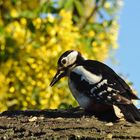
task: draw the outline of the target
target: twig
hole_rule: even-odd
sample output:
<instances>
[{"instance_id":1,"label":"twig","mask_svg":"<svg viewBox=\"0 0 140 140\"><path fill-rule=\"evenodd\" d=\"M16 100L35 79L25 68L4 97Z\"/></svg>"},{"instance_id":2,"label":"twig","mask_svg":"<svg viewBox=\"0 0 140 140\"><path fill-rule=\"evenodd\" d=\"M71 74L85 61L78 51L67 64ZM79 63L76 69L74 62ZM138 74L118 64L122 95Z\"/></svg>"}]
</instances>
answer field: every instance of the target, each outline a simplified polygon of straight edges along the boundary
<instances>
[{"instance_id":1,"label":"twig","mask_svg":"<svg viewBox=\"0 0 140 140\"><path fill-rule=\"evenodd\" d=\"M93 9L87 18L85 18L85 20L83 24L81 25L80 29L84 28L88 22L98 9L102 6L103 6L106 0L102 0L102 2L100 6L99 4L100 0L98 0L96 3L95 7Z\"/></svg>"}]
</instances>

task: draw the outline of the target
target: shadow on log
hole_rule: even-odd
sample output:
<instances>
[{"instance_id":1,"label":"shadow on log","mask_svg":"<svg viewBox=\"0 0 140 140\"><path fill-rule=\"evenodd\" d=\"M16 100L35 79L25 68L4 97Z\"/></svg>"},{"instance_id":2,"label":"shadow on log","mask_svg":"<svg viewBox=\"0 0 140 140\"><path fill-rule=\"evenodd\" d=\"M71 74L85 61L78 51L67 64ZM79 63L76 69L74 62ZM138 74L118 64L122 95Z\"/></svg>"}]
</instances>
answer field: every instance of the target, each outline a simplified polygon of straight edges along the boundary
<instances>
[{"instance_id":1,"label":"shadow on log","mask_svg":"<svg viewBox=\"0 0 140 140\"><path fill-rule=\"evenodd\" d=\"M0 114L0 139L34 139L65 139L69 140L78 139L86 140L95 139L131 139L129 140L136 139L140 139L140 122L133 124L125 121L115 122L113 122L117 119L111 116L113 115L109 113L103 115L99 114L91 114L85 113L83 109L77 108L70 108L72 109L62 110L44 110L38 111L34 110L18 111L7 111ZM106 122L110 119L112 119L113 123L111 122ZM94 116L98 116L99 120Z\"/></svg>"}]
</instances>

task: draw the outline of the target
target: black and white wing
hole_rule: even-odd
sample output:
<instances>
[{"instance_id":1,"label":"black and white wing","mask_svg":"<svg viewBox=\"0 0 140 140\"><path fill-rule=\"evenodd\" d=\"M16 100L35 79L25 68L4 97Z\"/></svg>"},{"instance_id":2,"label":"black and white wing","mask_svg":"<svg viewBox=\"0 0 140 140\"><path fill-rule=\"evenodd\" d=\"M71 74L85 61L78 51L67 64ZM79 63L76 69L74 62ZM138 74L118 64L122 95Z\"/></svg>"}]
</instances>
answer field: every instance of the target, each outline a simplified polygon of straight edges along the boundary
<instances>
[{"instance_id":1,"label":"black and white wing","mask_svg":"<svg viewBox=\"0 0 140 140\"><path fill-rule=\"evenodd\" d=\"M80 91L90 98L92 98L96 99L96 101L102 104L106 104L113 105L117 106L128 120L134 121L136 120L140 120L140 115L139 111L133 104L131 100L134 99L138 99L138 97L134 94L130 88L123 79L116 74L113 70L106 65L98 61L86 60L81 66L77 67L77 69L71 73L71 79L72 77L74 82L75 81L76 88L79 92Z\"/></svg>"},{"instance_id":2,"label":"black and white wing","mask_svg":"<svg viewBox=\"0 0 140 140\"><path fill-rule=\"evenodd\" d=\"M130 100L133 99L139 99L133 92L126 82L119 76L109 67L106 65L102 63L97 61L87 60L86 62L85 60L84 67L84 68L91 72L91 73L95 73L96 75L100 75L101 73L102 77L102 80L107 80L107 84L106 86L118 91L118 92L121 96Z\"/></svg>"}]
</instances>

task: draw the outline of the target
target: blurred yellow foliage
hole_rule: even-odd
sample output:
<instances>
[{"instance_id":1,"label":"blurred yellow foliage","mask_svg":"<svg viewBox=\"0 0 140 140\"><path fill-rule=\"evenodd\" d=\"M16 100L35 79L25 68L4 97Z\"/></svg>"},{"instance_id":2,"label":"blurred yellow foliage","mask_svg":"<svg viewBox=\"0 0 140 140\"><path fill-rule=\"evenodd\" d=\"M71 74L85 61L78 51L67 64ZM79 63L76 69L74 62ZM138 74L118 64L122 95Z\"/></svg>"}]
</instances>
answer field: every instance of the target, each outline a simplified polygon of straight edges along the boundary
<instances>
[{"instance_id":1,"label":"blurred yellow foliage","mask_svg":"<svg viewBox=\"0 0 140 140\"><path fill-rule=\"evenodd\" d=\"M1 14L0 19L0 30L3 26L3 31L0 37L0 111L11 109L34 109L57 108L63 103L75 105L77 104L69 92L67 87L67 83L64 79L60 82L53 88L50 87L49 84L52 78L55 73L57 60L62 53L67 50L72 49L78 50L81 52L87 57L91 59L97 59L103 62L108 56L110 48L117 48L118 25L116 21L112 22L109 27L107 23L104 22L98 26L92 28L88 28L83 31L73 22L73 13L62 8L57 14L57 16L52 13L48 13L43 17L39 16L32 16L32 18L28 18L24 15L26 14L25 9L32 10L38 6L37 1L30 1L29 3L24 0L17 1L16 6L15 6L8 0L2 3L5 11L9 11L10 20L5 24L3 24L3 18ZM23 16L20 16L22 11L24 11ZM104 6L109 7L109 5L107 4ZM108 28L107 30L103 30L104 28ZM31 6L33 3L33 7Z\"/></svg>"}]
</instances>

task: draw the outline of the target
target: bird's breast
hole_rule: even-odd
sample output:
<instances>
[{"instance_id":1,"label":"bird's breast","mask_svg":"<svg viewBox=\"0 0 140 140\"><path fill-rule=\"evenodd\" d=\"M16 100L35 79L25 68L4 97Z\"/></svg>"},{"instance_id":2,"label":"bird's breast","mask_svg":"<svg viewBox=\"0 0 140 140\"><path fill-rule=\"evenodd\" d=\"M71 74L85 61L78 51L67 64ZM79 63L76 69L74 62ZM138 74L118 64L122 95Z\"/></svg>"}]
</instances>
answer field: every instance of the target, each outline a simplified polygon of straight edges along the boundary
<instances>
[{"instance_id":1,"label":"bird's breast","mask_svg":"<svg viewBox=\"0 0 140 140\"><path fill-rule=\"evenodd\" d=\"M68 83L70 90L72 93L74 97L77 101L81 107L86 108L89 106L90 102L90 98L85 95L85 94L80 91L78 91L73 81L69 78Z\"/></svg>"},{"instance_id":2,"label":"bird's breast","mask_svg":"<svg viewBox=\"0 0 140 140\"><path fill-rule=\"evenodd\" d=\"M91 85L91 84L95 84L99 82L102 78L102 77L103 76L94 74L87 70L82 66L78 66L76 67L71 71L68 79L69 79L68 81L69 87L73 95L78 102L80 106L84 108L88 108L93 101L91 100L90 96L85 95L90 91Z\"/></svg>"},{"instance_id":3,"label":"bird's breast","mask_svg":"<svg viewBox=\"0 0 140 140\"><path fill-rule=\"evenodd\" d=\"M107 111L112 109L112 107L108 105L102 104L95 101L97 100L92 99L89 97L84 94L86 93L83 93L77 90L73 82L69 79L69 87L73 95L81 107L85 109L86 111L95 112L101 112L99 113Z\"/></svg>"}]
</instances>

